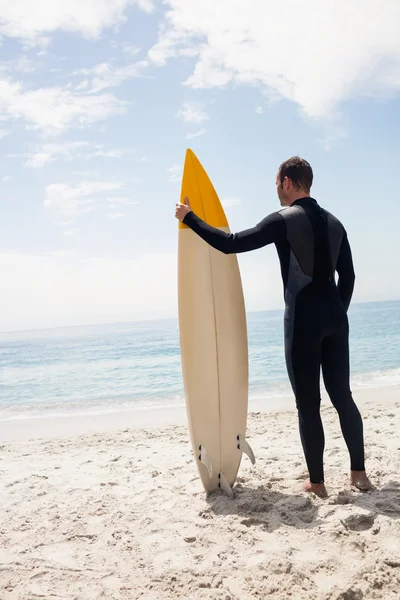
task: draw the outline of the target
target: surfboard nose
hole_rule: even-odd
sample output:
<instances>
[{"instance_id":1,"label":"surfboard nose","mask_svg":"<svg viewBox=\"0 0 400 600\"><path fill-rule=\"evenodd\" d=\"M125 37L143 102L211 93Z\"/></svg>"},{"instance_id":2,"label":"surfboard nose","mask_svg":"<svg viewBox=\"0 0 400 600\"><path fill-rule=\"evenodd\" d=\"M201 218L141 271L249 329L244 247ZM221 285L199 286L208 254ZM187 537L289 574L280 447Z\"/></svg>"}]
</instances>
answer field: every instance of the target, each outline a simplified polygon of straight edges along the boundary
<instances>
[{"instance_id":1,"label":"surfboard nose","mask_svg":"<svg viewBox=\"0 0 400 600\"><path fill-rule=\"evenodd\" d=\"M204 168L197 157L191 149L187 149L185 159L180 198L180 202L184 203L186 197L189 197L190 206L194 213L211 226L221 228L228 227L228 222L223 208L215 189ZM187 229L187 225L179 221L179 229Z\"/></svg>"}]
</instances>

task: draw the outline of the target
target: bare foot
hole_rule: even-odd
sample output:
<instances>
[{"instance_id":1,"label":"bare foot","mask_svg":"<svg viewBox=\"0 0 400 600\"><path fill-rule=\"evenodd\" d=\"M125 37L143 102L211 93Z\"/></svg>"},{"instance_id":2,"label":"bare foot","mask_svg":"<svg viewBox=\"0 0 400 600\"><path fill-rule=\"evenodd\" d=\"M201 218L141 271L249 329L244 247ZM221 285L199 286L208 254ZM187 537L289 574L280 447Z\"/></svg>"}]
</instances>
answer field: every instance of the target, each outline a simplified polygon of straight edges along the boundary
<instances>
[{"instance_id":1,"label":"bare foot","mask_svg":"<svg viewBox=\"0 0 400 600\"><path fill-rule=\"evenodd\" d=\"M371 482L367 476L365 471L351 471L350 480L351 478L351 484L361 491L369 491L373 490L373 486Z\"/></svg>"},{"instance_id":2,"label":"bare foot","mask_svg":"<svg viewBox=\"0 0 400 600\"><path fill-rule=\"evenodd\" d=\"M308 492L313 493L319 497L322 498L326 498L328 495L324 484L322 483L318 484L312 483L309 481L304 484L304 491Z\"/></svg>"}]
</instances>

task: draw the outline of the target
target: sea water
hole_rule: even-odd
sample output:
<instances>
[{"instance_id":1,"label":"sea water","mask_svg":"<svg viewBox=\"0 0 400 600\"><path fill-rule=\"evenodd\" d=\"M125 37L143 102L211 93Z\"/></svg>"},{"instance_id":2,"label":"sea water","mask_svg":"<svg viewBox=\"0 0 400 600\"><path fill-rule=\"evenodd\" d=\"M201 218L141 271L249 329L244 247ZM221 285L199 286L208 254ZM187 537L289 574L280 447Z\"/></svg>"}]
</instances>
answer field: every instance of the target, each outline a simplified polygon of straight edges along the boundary
<instances>
[{"instance_id":1,"label":"sea water","mask_svg":"<svg viewBox=\"0 0 400 600\"><path fill-rule=\"evenodd\" d=\"M165 409L184 405L184 399L177 319L113 324L0 334L0 421L55 416L104 413L125 410L140 411L154 408ZM400 383L400 301L353 305L349 311L350 329L351 377L352 388L393 386ZM254 312L247 314L249 350L249 388L250 400L263 401L265 406L291 393L285 367L283 341L283 311Z\"/></svg>"}]
</instances>

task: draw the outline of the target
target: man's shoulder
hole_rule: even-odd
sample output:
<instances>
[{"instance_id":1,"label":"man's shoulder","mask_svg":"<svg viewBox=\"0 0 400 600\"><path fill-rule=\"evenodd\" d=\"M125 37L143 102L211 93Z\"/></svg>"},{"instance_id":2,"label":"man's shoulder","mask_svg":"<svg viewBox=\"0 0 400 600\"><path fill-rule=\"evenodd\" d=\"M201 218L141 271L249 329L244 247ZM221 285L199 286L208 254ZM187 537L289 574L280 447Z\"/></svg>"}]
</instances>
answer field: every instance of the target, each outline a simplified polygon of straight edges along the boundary
<instances>
[{"instance_id":1,"label":"man's shoulder","mask_svg":"<svg viewBox=\"0 0 400 600\"><path fill-rule=\"evenodd\" d=\"M277 212L285 221L301 218L305 216L305 211L299 206L295 205L293 206L285 207L278 211Z\"/></svg>"},{"instance_id":2,"label":"man's shoulder","mask_svg":"<svg viewBox=\"0 0 400 600\"><path fill-rule=\"evenodd\" d=\"M334 214L328 210L322 207L321 207L327 218L328 222L329 223L333 224L338 227L341 226L344 230L344 226L341 220Z\"/></svg>"},{"instance_id":3,"label":"man's shoulder","mask_svg":"<svg viewBox=\"0 0 400 600\"><path fill-rule=\"evenodd\" d=\"M283 217L296 214L300 214L304 210L299 206L295 205L293 206L283 207L283 208L277 211L277 213L281 215Z\"/></svg>"}]
</instances>

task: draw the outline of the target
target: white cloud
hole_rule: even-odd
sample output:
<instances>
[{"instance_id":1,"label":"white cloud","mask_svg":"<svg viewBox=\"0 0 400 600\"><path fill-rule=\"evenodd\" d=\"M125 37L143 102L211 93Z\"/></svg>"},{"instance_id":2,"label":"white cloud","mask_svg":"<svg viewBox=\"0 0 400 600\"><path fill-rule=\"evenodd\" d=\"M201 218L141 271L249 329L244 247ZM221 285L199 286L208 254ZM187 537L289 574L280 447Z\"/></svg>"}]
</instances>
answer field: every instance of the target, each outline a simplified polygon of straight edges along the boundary
<instances>
[{"instance_id":1,"label":"white cloud","mask_svg":"<svg viewBox=\"0 0 400 600\"><path fill-rule=\"evenodd\" d=\"M51 184L46 187L46 193L44 203L45 207L57 211L60 215L67 216L75 216L82 213L94 210L97 204L104 199L104 193L117 190L122 188L121 182L98 182L84 181L75 186L63 183L59 184Z\"/></svg>"},{"instance_id":2,"label":"white cloud","mask_svg":"<svg viewBox=\"0 0 400 600\"><path fill-rule=\"evenodd\" d=\"M85 141L78 141L74 142L66 142L58 144L54 143L47 143L40 145L34 153L17 155L7 155L11 158L28 157L25 163L25 167L40 168L50 163L60 159L71 161L79 158L83 158L87 159L99 157L119 158L125 154L133 152L131 149L127 149L97 150L93 153L85 155L85 151L91 144ZM94 172L88 171L78 171L74 174L81 174L85 176L93 176ZM104 146L94 146L98 148Z\"/></svg>"},{"instance_id":3,"label":"white cloud","mask_svg":"<svg viewBox=\"0 0 400 600\"><path fill-rule=\"evenodd\" d=\"M79 230L79 228L72 228L64 231L64 236L71 236L76 235L76 234Z\"/></svg>"},{"instance_id":4,"label":"white cloud","mask_svg":"<svg viewBox=\"0 0 400 600\"><path fill-rule=\"evenodd\" d=\"M98 150L92 154L89 155L88 158L95 157L104 157L115 158L119 158L125 154L133 152L130 150L113 149L111 150Z\"/></svg>"},{"instance_id":5,"label":"white cloud","mask_svg":"<svg viewBox=\"0 0 400 600\"><path fill-rule=\"evenodd\" d=\"M132 44L126 42L122 44L122 46L124 53L128 55L129 57L133 57L137 55L140 51L140 48Z\"/></svg>"},{"instance_id":6,"label":"white cloud","mask_svg":"<svg viewBox=\"0 0 400 600\"><path fill-rule=\"evenodd\" d=\"M400 92L400 37L397 29L400 18L400 3L383 0L355 0L348 2L309 0L302 2L286 0L276 3L254 0L248 3L237 0L165 0L168 6L156 46L148 54L158 65L186 50L196 57L194 69L186 84L195 88L209 88L237 84L258 85L298 104L306 116L317 118L334 117L341 102L357 95L386 95Z\"/></svg>"},{"instance_id":7,"label":"white cloud","mask_svg":"<svg viewBox=\"0 0 400 600\"><path fill-rule=\"evenodd\" d=\"M176 164L166 169L169 174L169 182L173 183L180 182L182 178L183 170L183 169L182 165L178 165Z\"/></svg>"},{"instance_id":8,"label":"white cloud","mask_svg":"<svg viewBox=\"0 0 400 600\"><path fill-rule=\"evenodd\" d=\"M85 141L78 141L76 142L66 142L62 144L52 144L50 143L42 145L37 152L31 154L25 164L25 166L35 168L40 168L51 162L53 162L58 158L62 157L66 160L72 160L82 156L81 149L86 147L90 144Z\"/></svg>"},{"instance_id":9,"label":"white cloud","mask_svg":"<svg viewBox=\"0 0 400 600\"><path fill-rule=\"evenodd\" d=\"M176 114L177 118L181 118L183 121L193 123L200 123L204 121L209 119L209 117L202 109L195 105L190 103L184 103L183 108L179 110Z\"/></svg>"},{"instance_id":10,"label":"white cloud","mask_svg":"<svg viewBox=\"0 0 400 600\"><path fill-rule=\"evenodd\" d=\"M110 196L107 198L107 202L110 208L114 208L124 206L130 206L140 203L127 197L119 196Z\"/></svg>"},{"instance_id":11,"label":"white cloud","mask_svg":"<svg viewBox=\"0 0 400 600\"><path fill-rule=\"evenodd\" d=\"M125 216L124 213L118 212L114 212L116 213L109 213L108 216L109 219L112 220L121 218Z\"/></svg>"},{"instance_id":12,"label":"white cloud","mask_svg":"<svg viewBox=\"0 0 400 600\"><path fill-rule=\"evenodd\" d=\"M162 23L158 42L149 50L148 55L149 59L157 66L165 66L168 59L180 56L187 57L194 57L198 55L199 49L195 43L191 44L185 30L181 30L178 25L171 27Z\"/></svg>"},{"instance_id":13,"label":"white cloud","mask_svg":"<svg viewBox=\"0 0 400 600\"><path fill-rule=\"evenodd\" d=\"M101 258L84 260L66 250L43 255L0 253L0 279L7 294L0 294L0 331L16 329L124 321L140 318L151 318L177 315L176 266L177 256L173 253L147 254L136 258L117 259ZM258 255L251 253L238 254L247 310L263 310L282 307L281 275L275 253L272 249ZM368 263L359 275L355 301L398 299L398 282L392 275L396 270L396 256L392 254L388 264L377 263L375 273L375 285L371 286L371 267ZM160 288L164 292L160 304Z\"/></svg>"},{"instance_id":14,"label":"white cloud","mask_svg":"<svg viewBox=\"0 0 400 600\"><path fill-rule=\"evenodd\" d=\"M9 62L5 66L9 72L32 73L37 70L39 65L37 61L33 61L26 56L27 55L23 55L18 58Z\"/></svg>"},{"instance_id":15,"label":"white cloud","mask_svg":"<svg viewBox=\"0 0 400 600\"><path fill-rule=\"evenodd\" d=\"M0 140L4 137L6 137L10 132L6 130L2 129L0 129Z\"/></svg>"},{"instance_id":16,"label":"white cloud","mask_svg":"<svg viewBox=\"0 0 400 600\"><path fill-rule=\"evenodd\" d=\"M62 253L62 256L14 254L0 254L0 277L7 294L0 294L0 331L22 328L42 327L62 325L71 325L112 321L126 321L144 316L154 317L166 312L176 315L176 254L165 253L139 256L134 259L128 258L124 260L101 258L86 260ZM163 290L162 308L160 308L159 289Z\"/></svg>"},{"instance_id":17,"label":"white cloud","mask_svg":"<svg viewBox=\"0 0 400 600\"><path fill-rule=\"evenodd\" d=\"M71 0L67 2L60 0L37 0L33 2L29 0L0 0L0 35L16 38L31 44L44 44L47 40L47 36L53 32L60 30L79 33L87 38L97 38L104 29L123 22L125 9L130 5L136 5L142 10L149 12L154 8L154 0Z\"/></svg>"},{"instance_id":18,"label":"white cloud","mask_svg":"<svg viewBox=\"0 0 400 600\"><path fill-rule=\"evenodd\" d=\"M78 84L75 89L76 89L76 91L86 90L89 86L89 82L88 80L84 80Z\"/></svg>"},{"instance_id":19,"label":"white cloud","mask_svg":"<svg viewBox=\"0 0 400 600\"><path fill-rule=\"evenodd\" d=\"M78 75L82 74L86 77L93 76L90 85L86 79L76 87L77 91L82 84L86 88L90 86L90 90L93 94L111 87L117 87L126 80L138 77L143 77L143 72L149 65L148 61L139 61L139 62L120 67L115 67L108 63L102 63L88 69L86 68L74 72L74 75Z\"/></svg>"},{"instance_id":20,"label":"white cloud","mask_svg":"<svg viewBox=\"0 0 400 600\"><path fill-rule=\"evenodd\" d=\"M195 132L186 134L185 138L188 139L193 139L197 137L201 136L207 133L207 130L203 128Z\"/></svg>"},{"instance_id":21,"label":"white cloud","mask_svg":"<svg viewBox=\"0 0 400 600\"><path fill-rule=\"evenodd\" d=\"M3 176L1 180L2 183L9 183L11 181L12 177L10 176Z\"/></svg>"},{"instance_id":22,"label":"white cloud","mask_svg":"<svg viewBox=\"0 0 400 600\"><path fill-rule=\"evenodd\" d=\"M37 129L49 134L61 133L71 126L81 126L90 124L125 112L127 104L118 100L112 94L86 95L79 94L66 87L41 88L34 90L24 90L21 84L10 79L0 79L0 111L6 118L23 119L31 129Z\"/></svg>"},{"instance_id":23,"label":"white cloud","mask_svg":"<svg viewBox=\"0 0 400 600\"><path fill-rule=\"evenodd\" d=\"M338 123L333 123L326 127L325 126L324 138L322 143L325 151L328 152L332 150L337 144L337 143L346 138L347 138L348 134L347 129Z\"/></svg>"},{"instance_id":24,"label":"white cloud","mask_svg":"<svg viewBox=\"0 0 400 600\"><path fill-rule=\"evenodd\" d=\"M263 114L264 112L264 110L262 106L257 106L256 111L257 114Z\"/></svg>"},{"instance_id":25,"label":"white cloud","mask_svg":"<svg viewBox=\"0 0 400 600\"><path fill-rule=\"evenodd\" d=\"M125 41L112 40L110 43L111 46L116 49L122 49L123 53L127 55L130 59L136 56L141 52L141 48L140 48L135 45Z\"/></svg>"}]
</instances>

